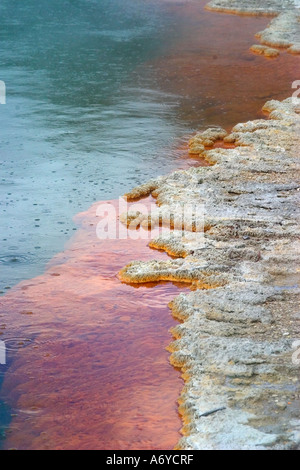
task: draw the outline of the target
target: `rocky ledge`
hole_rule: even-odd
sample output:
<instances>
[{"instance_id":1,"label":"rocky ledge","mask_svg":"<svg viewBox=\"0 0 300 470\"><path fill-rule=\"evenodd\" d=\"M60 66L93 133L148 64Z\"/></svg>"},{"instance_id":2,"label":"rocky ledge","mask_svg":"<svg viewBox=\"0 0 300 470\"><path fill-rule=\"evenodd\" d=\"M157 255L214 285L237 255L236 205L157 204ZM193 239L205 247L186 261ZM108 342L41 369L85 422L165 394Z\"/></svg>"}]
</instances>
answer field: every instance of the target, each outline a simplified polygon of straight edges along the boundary
<instances>
[{"instance_id":1,"label":"rocky ledge","mask_svg":"<svg viewBox=\"0 0 300 470\"><path fill-rule=\"evenodd\" d=\"M183 449L296 449L300 441L300 400L299 363L300 349L299 278L299 189L300 99L290 98L282 102L270 100L263 108L267 118L238 124L229 135L221 128L210 129L196 135L190 142L190 152L205 158L212 165L178 171L151 181L135 189L126 196L130 201L151 194L157 199L157 212L150 215L132 212L122 217L125 223L136 222L148 227L161 224L168 219L173 227L172 233L165 233L151 242L151 246L165 251L174 257L166 261L134 261L120 272L120 277L124 282L135 283L164 280L189 282L194 290L188 295L181 294L170 305L174 316L182 322L173 329L174 340L170 346L171 362L182 369L185 385L180 400L180 412L183 418L183 437L176 448ZM177 209L190 203L194 209L188 213L188 223L183 225ZM201 231L195 222L202 207L205 211Z\"/></svg>"}]
</instances>

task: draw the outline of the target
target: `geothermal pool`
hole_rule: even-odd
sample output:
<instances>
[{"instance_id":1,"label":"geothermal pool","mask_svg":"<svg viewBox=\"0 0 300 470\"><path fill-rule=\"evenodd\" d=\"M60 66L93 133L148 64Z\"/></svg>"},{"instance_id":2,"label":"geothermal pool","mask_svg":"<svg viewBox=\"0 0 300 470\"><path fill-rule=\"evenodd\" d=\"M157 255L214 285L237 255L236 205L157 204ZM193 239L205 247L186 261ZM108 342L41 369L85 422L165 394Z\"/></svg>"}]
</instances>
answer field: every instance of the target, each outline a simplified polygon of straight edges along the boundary
<instances>
[{"instance_id":1,"label":"geothermal pool","mask_svg":"<svg viewBox=\"0 0 300 470\"><path fill-rule=\"evenodd\" d=\"M166 348L171 340L170 328L175 325L166 304L180 292L188 290L188 286L163 283L136 288L122 284L117 277L118 271L131 260L168 256L149 249L146 240L99 240L96 235L98 201L110 200L117 206L117 198L133 187L157 175L200 163L189 158L186 144L191 133L212 125L221 125L229 129L237 122L258 117L264 101L289 97L295 74L295 58L283 53L275 61L252 55L248 49L255 41L254 34L264 28L269 19L216 14L203 11L204 1L118 0L39 1L38 9L33 1L2 0L1 8L0 80L6 81L7 105L1 105L0 162L0 338L7 345L7 365L0 365L0 445L5 449L172 449L180 437L181 421L177 411L177 399L183 384L179 373L169 363Z\"/></svg>"}]
</instances>

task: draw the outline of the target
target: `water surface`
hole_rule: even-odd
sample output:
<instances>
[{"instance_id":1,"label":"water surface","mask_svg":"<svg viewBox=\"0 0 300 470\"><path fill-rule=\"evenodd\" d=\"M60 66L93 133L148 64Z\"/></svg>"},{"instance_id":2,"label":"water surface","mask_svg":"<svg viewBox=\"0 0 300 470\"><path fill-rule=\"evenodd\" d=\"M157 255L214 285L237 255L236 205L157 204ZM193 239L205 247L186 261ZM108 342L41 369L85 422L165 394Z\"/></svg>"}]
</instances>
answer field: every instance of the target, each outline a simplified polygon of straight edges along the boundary
<instances>
[{"instance_id":1,"label":"water surface","mask_svg":"<svg viewBox=\"0 0 300 470\"><path fill-rule=\"evenodd\" d=\"M96 238L95 201L117 198L132 187L156 175L197 163L188 158L186 143L191 133L211 125L222 125L230 129L236 122L259 117L261 108L268 98L282 99L290 95L291 82L297 78L299 58L283 53L275 61L252 55L249 51L255 33L266 26L269 19L216 14L203 11L204 1L122 0L33 1L3 0L0 7L0 78L7 84L7 105L0 107L0 291L7 294L0 298L0 336L8 346L8 364L0 369L0 428L3 448L36 449L172 449L179 439L181 425L176 404L182 385L179 372L170 367L166 347L171 339L169 328L175 325L167 306L168 302L185 287L168 283L135 288L121 284L117 277L117 271L134 258L147 259L168 256L149 249L146 241L118 240L106 242ZM5 289L21 282L10 291Z\"/></svg>"},{"instance_id":2,"label":"water surface","mask_svg":"<svg viewBox=\"0 0 300 470\"><path fill-rule=\"evenodd\" d=\"M265 27L269 19L216 14L204 10L205 1L123 0L67 0L39 1L3 0L1 4L0 29L0 79L7 83L7 104L0 107L0 292L22 280L42 273L46 262L56 253L61 250L75 228L71 217L100 199L117 198L132 187L156 175L168 172L182 165L185 156L179 150L192 132L210 125L222 125L229 129L236 122L256 117L265 101L273 97L281 99L289 96L299 59L284 53L276 61L255 56L248 51L253 42L255 33Z\"/></svg>"}]
</instances>

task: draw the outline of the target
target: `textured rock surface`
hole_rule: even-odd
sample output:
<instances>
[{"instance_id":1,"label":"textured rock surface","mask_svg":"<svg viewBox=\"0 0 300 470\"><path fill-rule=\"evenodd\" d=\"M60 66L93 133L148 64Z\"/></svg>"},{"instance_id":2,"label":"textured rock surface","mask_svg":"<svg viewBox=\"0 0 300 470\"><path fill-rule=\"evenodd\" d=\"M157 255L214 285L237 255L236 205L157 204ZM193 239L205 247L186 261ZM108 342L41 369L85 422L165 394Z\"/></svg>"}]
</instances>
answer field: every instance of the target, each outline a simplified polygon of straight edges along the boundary
<instances>
[{"instance_id":1,"label":"textured rock surface","mask_svg":"<svg viewBox=\"0 0 300 470\"><path fill-rule=\"evenodd\" d=\"M205 131L201 133L197 133L189 142L189 153L199 155L205 150L205 147L212 147L215 142L224 139L224 137L228 135L225 129L217 127L219 128L210 128Z\"/></svg>"},{"instance_id":2,"label":"textured rock surface","mask_svg":"<svg viewBox=\"0 0 300 470\"><path fill-rule=\"evenodd\" d=\"M257 33L256 37L260 39L262 43L270 46L281 47L287 48L288 52L295 53L295 54L300 52L300 10L298 9L281 13L279 16L272 20L268 27L264 31Z\"/></svg>"},{"instance_id":3,"label":"textured rock surface","mask_svg":"<svg viewBox=\"0 0 300 470\"><path fill-rule=\"evenodd\" d=\"M255 15L259 14L268 15L275 15L288 9L292 9L296 8L300 6L296 0L229 0L212 0L208 3L207 8L211 10L223 12L228 12L242 14L251 14Z\"/></svg>"},{"instance_id":4,"label":"textured rock surface","mask_svg":"<svg viewBox=\"0 0 300 470\"><path fill-rule=\"evenodd\" d=\"M127 195L130 200L150 194L157 198L158 207L156 215L145 217L138 213L131 212L129 220L133 221L137 217L148 226L159 224L167 213L175 221L177 208L192 202L195 208L205 207L204 226L205 240L195 237L194 212L190 213L190 229L182 231L179 222L174 231L151 242L151 246L164 250L177 257L168 261L135 261L123 269L119 276L126 282L139 283L158 280L177 280L193 283L195 291L188 295L181 295L171 304L172 314L183 322L173 330L175 340L170 346L172 364L183 369L185 385L180 401L180 411L184 420L183 437L177 448L194 449L285 449L297 447L300 441L299 382L299 365L292 362L293 342L300 339L299 317L299 188L300 100L290 98L282 102L269 101L264 108L270 119L237 124L223 140L235 144L236 148L221 148L207 149L201 154L214 165L174 172L135 189Z\"/></svg>"},{"instance_id":5,"label":"textured rock surface","mask_svg":"<svg viewBox=\"0 0 300 470\"><path fill-rule=\"evenodd\" d=\"M211 0L206 7L209 10L222 12L252 15L265 15L276 16L265 30L256 35L264 45L287 48L288 52L296 54L300 54L300 4L298 0L253 0L250 2L246 0Z\"/></svg>"}]
</instances>

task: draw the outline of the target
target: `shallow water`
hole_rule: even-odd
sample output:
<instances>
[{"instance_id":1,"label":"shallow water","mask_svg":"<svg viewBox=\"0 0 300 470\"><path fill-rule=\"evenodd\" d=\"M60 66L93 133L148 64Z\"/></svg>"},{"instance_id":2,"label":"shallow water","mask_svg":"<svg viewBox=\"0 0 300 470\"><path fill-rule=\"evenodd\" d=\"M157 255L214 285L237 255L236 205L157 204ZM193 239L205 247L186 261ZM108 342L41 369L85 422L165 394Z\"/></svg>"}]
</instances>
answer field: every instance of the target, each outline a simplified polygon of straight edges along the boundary
<instances>
[{"instance_id":1,"label":"shallow water","mask_svg":"<svg viewBox=\"0 0 300 470\"><path fill-rule=\"evenodd\" d=\"M81 227L67 249L53 260L44 275L29 281L25 281L3 298L0 308L0 327L5 336L8 358L1 395L5 400L7 414L3 424L10 422L2 448L40 449L172 449L178 439L181 425L177 410L177 400L182 387L180 376L168 363L167 347L171 338L169 330L174 324L166 304L181 290L188 290L187 286L163 283L146 285L135 289L120 282L115 274L138 253L145 259L151 259L153 255L145 240L98 240L95 229L99 220L96 216L97 205L76 218ZM154 253L161 258L167 258L164 253ZM118 210L118 201L112 201L112 205Z\"/></svg>"},{"instance_id":2,"label":"shallow water","mask_svg":"<svg viewBox=\"0 0 300 470\"><path fill-rule=\"evenodd\" d=\"M269 20L215 14L203 11L204 2L149 0L92 0L40 2L9 0L1 2L1 26L0 79L7 83L7 104L0 107L1 131L0 183L1 207L0 230L0 291L29 278L0 299L0 338L5 339L8 349L8 364L0 370L2 381L0 414L5 448L54 448L147 449L172 448L179 438L180 421L176 403L182 384L179 373L170 366L165 348L171 340L169 330L174 324L166 303L185 287L169 283L135 288L121 284L115 274L133 258L146 259L167 255L149 250L146 241L99 241L95 233L95 207L89 208L95 200L116 198L134 186L156 175L196 163L187 156L186 142L191 133L212 124L230 127L238 121L260 117L260 108L269 97L281 99L290 95L291 82L296 79L299 58L282 53L279 59L271 60L252 55L248 50L255 41L253 37ZM80 211L88 211L76 217L76 222L83 225L63 250L75 227L72 217ZM46 268L46 263L59 252Z\"/></svg>"}]
</instances>

